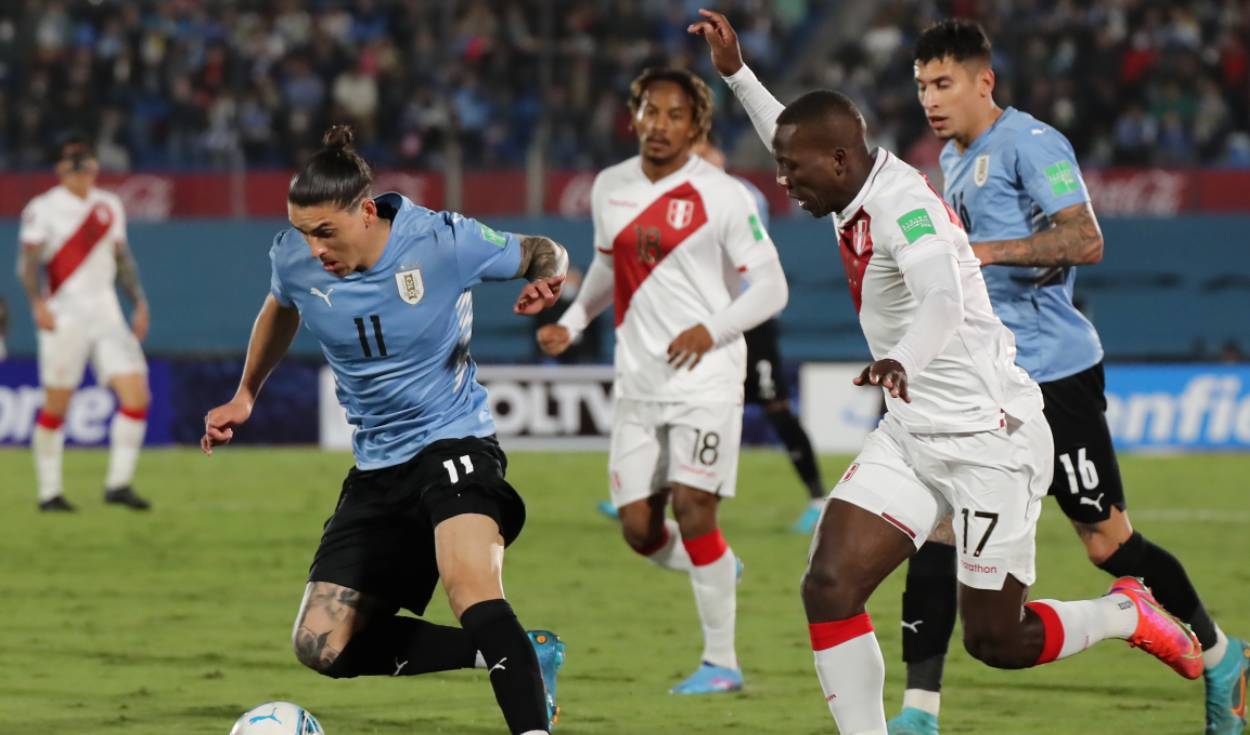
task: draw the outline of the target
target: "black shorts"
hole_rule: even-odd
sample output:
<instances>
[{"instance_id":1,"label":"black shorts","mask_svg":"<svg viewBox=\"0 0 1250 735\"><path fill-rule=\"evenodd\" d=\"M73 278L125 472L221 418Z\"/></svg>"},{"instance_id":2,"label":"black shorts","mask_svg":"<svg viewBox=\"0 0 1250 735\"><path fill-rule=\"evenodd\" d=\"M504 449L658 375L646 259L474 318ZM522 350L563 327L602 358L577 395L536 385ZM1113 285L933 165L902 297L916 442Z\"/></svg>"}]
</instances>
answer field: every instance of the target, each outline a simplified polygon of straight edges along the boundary
<instances>
[{"instance_id":1,"label":"black shorts","mask_svg":"<svg viewBox=\"0 0 1250 735\"><path fill-rule=\"evenodd\" d=\"M525 506L520 496L505 479L506 458L495 437L437 440L404 464L375 470L349 470L334 513L327 521L309 573L309 581L329 582L382 598L394 605L422 615L438 582L433 528L448 518L470 512L494 518L507 545L519 535L525 520Z\"/></svg>"},{"instance_id":2,"label":"black shorts","mask_svg":"<svg viewBox=\"0 0 1250 735\"><path fill-rule=\"evenodd\" d=\"M788 386L780 358L778 324L777 319L769 319L744 334L747 348L747 371L745 383L745 400L749 403L763 404L773 401L787 401L789 397Z\"/></svg>"},{"instance_id":3,"label":"black shorts","mask_svg":"<svg viewBox=\"0 0 1250 735\"><path fill-rule=\"evenodd\" d=\"M1045 415L1053 434L1055 450L1054 474L1049 493L1054 496L1064 513L1075 522L1094 523L1108 519L1112 505L1124 511L1126 504L1120 472L1105 414L1106 408L1104 369L1101 362L1086 370L1055 381L1040 384L1045 403Z\"/></svg>"}]
</instances>

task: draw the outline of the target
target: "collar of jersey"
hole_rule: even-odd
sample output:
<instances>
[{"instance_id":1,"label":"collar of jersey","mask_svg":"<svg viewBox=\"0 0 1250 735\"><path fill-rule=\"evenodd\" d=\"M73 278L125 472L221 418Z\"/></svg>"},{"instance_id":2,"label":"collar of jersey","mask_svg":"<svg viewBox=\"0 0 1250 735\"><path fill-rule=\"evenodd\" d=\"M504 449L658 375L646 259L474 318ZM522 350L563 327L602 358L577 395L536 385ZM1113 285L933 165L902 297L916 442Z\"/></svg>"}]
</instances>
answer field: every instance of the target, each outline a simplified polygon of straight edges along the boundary
<instances>
[{"instance_id":1,"label":"collar of jersey","mask_svg":"<svg viewBox=\"0 0 1250 735\"><path fill-rule=\"evenodd\" d=\"M390 221L390 232L383 251L378 260L372 267L364 271L353 271L342 278L346 281L357 280L382 271L391 266L398 256L399 247L395 242L398 238L397 233L400 227L401 218L406 218L412 208L403 206L402 196L394 218ZM388 192L374 198L376 200L395 192Z\"/></svg>"},{"instance_id":2,"label":"collar of jersey","mask_svg":"<svg viewBox=\"0 0 1250 735\"><path fill-rule=\"evenodd\" d=\"M850 221L866 201L876 178L890 156L890 152L879 146L876 149L876 159L868 177L863 185L850 204L843 210L837 213L836 217L839 227Z\"/></svg>"},{"instance_id":3,"label":"collar of jersey","mask_svg":"<svg viewBox=\"0 0 1250 735\"><path fill-rule=\"evenodd\" d=\"M655 186L659 186L676 178L685 176L690 173L692 168L698 165L702 160L699 156L691 152L688 161L682 167L660 179L653 182L648 178L643 170L642 165L641 156L638 157L638 164L637 171L639 175L648 185Z\"/></svg>"},{"instance_id":4,"label":"collar of jersey","mask_svg":"<svg viewBox=\"0 0 1250 735\"><path fill-rule=\"evenodd\" d=\"M960 157L967 156L980 148L989 138L992 132L1010 116L1017 112L1014 107L1008 105L1003 111L996 121L973 141Z\"/></svg>"}]
</instances>

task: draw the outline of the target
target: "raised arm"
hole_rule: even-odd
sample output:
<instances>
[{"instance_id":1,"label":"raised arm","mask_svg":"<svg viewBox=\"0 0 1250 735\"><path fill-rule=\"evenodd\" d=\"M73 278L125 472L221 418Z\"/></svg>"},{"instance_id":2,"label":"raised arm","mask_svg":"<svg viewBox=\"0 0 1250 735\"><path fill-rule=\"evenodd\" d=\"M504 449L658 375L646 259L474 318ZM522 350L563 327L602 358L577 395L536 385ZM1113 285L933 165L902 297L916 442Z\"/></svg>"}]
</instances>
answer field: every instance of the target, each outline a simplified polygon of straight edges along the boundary
<instances>
[{"instance_id":1,"label":"raised arm","mask_svg":"<svg viewBox=\"0 0 1250 735\"><path fill-rule=\"evenodd\" d=\"M688 32L702 36L708 44L713 64L745 109L758 135L770 152L777 119L785 107L771 94L744 63L735 30L724 15L715 11L699 10L704 19L689 26Z\"/></svg>"},{"instance_id":2,"label":"raised arm","mask_svg":"<svg viewBox=\"0 0 1250 735\"><path fill-rule=\"evenodd\" d=\"M1103 237L1093 209L1087 201L1069 206L1055 213L1051 219L1053 226L1025 238L999 241L987 241L973 244L973 251L983 265L1004 265L1050 267L1095 264L1101 261L1103 254Z\"/></svg>"},{"instance_id":3,"label":"raised arm","mask_svg":"<svg viewBox=\"0 0 1250 735\"><path fill-rule=\"evenodd\" d=\"M227 443L233 438L233 426L247 422L263 384L286 353L300 325L300 315L296 308L282 305L271 293L266 299L254 323L247 350L247 355L240 383L233 398L227 403L212 409L205 417L205 433L201 440L202 451L211 455L213 446Z\"/></svg>"}]
</instances>

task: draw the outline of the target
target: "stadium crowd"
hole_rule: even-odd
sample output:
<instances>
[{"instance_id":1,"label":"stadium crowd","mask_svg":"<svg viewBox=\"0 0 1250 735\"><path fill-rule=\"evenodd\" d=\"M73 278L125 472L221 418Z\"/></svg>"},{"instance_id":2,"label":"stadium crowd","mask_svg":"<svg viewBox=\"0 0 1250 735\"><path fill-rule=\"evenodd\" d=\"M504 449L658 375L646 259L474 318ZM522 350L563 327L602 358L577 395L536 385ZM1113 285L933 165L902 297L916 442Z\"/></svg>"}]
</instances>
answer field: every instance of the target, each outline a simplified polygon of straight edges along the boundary
<instances>
[{"instance_id":1,"label":"stadium crowd","mask_svg":"<svg viewBox=\"0 0 1250 735\"><path fill-rule=\"evenodd\" d=\"M332 120L353 122L365 156L383 166L440 166L452 149L470 166L519 166L539 135L551 166L593 168L629 155L633 150L624 98L629 81L643 65L662 63L691 66L710 80L714 75L699 39L686 36L686 26L706 0L255 0L16 0L0 4L0 167L44 167L51 136L71 125L93 133L107 169L289 167L315 148L320 131ZM811 32L838 4L815 0L723 0L714 4L736 19L747 59L766 82L789 74L790 87L832 86L848 92L866 108L877 140L921 165L936 159L937 146L916 106L910 68L910 45L921 27L949 14L978 17L995 40L999 103L1019 105L1066 132L1086 165L1250 166L1250 4L1243 0L1117 0L1106 2L1027 0L891 0L875 4L867 27L802 69L787 69L805 42L825 42ZM716 127L723 136L749 131L738 105L721 104Z\"/></svg>"},{"instance_id":2,"label":"stadium crowd","mask_svg":"<svg viewBox=\"0 0 1250 735\"><path fill-rule=\"evenodd\" d=\"M889 0L880 4L867 29L830 53L820 67L806 71L802 86L831 86L849 93L866 109L881 144L909 153L908 159L922 165L935 163L939 146L917 109L911 69L912 43L923 27L949 14L978 19L993 40L998 104L1017 106L1065 131L1086 167L1117 165L1250 167L1250 3L1240 0L1119 0L1100 2L1065 0Z\"/></svg>"}]
</instances>

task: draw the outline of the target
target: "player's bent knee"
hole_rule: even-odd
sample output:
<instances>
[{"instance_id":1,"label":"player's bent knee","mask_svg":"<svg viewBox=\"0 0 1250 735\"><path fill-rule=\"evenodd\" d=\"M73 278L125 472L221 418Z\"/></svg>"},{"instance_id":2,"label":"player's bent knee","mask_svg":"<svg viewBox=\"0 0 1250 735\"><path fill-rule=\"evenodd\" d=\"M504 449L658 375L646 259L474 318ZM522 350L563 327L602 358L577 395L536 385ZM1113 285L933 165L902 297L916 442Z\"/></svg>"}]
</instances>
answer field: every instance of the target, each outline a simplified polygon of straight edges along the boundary
<instances>
[{"instance_id":1,"label":"player's bent knee","mask_svg":"<svg viewBox=\"0 0 1250 735\"><path fill-rule=\"evenodd\" d=\"M350 678L343 668L339 661L340 657L337 651L325 648L325 640L329 635L316 636L304 629L296 632L293 638L293 647L296 658L306 667L318 673L331 678Z\"/></svg>"},{"instance_id":2,"label":"player's bent knee","mask_svg":"<svg viewBox=\"0 0 1250 735\"><path fill-rule=\"evenodd\" d=\"M801 580L801 595L806 609L810 612L815 612L824 619L837 620L853 616L862 612L869 593L844 575L827 568L809 567Z\"/></svg>"},{"instance_id":3,"label":"player's bent knee","mask_svg":"<svg viewBox=\"0 0 1250 735\"><path fill-rule=\"evenodd\" d=\"M964 648L973 658L993 668L1008 669L1017 669L1032 666L1036 657L1023 655L1020 650L1018 631L993 628L978 630L972 630L966 627L964 637Z\"/></svg>"}]
</instances>

